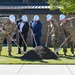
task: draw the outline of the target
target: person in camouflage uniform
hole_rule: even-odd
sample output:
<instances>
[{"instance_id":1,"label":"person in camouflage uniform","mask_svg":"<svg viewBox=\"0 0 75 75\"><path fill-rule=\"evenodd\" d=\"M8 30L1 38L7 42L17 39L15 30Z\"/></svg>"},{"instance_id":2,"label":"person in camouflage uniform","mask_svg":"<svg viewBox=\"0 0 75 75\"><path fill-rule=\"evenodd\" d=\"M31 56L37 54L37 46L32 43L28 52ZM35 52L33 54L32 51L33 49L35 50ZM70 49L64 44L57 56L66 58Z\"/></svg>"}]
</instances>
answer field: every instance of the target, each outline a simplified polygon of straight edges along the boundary
<instances>
[{"instance_id":1,"label":"person in camouflage uniform","mask_svg":"<svg viewBox=\"0 0 75 75\"><path fill-rule=\"evenodd\" d=\"M54 47L54 50L58 48L59 46L59 34L60 36L59 26L57 22L52 16L53 15L49 14L46 16L48 22L49 20L50 24L48 27L50 30L50 34L49 34L51 37L51 42ZM58 52L57 53L58 55Z\"/></svg>"},{"instance_id":2,"label":"person in camouflage uniform","mask_svg":"<svg viewBox=\"0 0 75 75\"><path fill-rule=\"evenodd\" d=\"M8 47L8 52L11 57L12 47L11 49L12 45L11 41L10 36L12 32L12 31L16 30L15 27L16 29L15 25L14 21L15 23L15 16L13 15L8 16L10 17L1 17L0 22L0 54L1 56L2 46L3 42L5 38L7 39Z\"/></svg>"},{"instance_id":3,"label":"person in camouflage uniform","mask_svg":"<svg viewBox=\"0 0 75 75\"><path fill-rule=\"evenodd\" d=\"M74 37L74 33L71 32L73 32L74 28L72 23L71 20L67 20L65 15L63 14L61 14L59 18L60 18L61 24L60 25L60 29L63 31L65 40L66 40L68 36L72 33L72 34L70 38L68 40L63 46L64 57L65 56L66 56L67 49L68 43L70 45L72 54L74 57L74 39L75 41Z\"/></svg>"},{"instance_id":4,"label":"person in camouflage uniform","mask_svg":"<svg viewBox=\"0 0 75 75\"><path fill-rule=\"evenodd\" d=\"M0 56L1 54L1 53L3 41L4 34L3 33L1 30L2 26L2 23L0 21Z\"/></svg>"}]
</instances>

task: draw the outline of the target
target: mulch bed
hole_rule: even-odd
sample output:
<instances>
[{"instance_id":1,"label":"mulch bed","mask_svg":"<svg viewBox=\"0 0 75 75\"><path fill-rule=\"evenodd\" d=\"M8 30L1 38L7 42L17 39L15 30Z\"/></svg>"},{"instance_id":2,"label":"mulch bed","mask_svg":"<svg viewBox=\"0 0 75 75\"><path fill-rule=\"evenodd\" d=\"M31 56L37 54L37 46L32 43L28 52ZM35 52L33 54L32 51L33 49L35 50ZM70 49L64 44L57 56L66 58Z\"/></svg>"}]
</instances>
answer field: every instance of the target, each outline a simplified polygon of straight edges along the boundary
<instances>
[{"instance_id":1,"label":"mulch bed","mask_svg":"<svg viewBox=\"0 0 75 75\"><path fill-rule=\"evenodd\" d=\"M58 57L54 54L56 53L52 52L53 51L49 49L49 48L41 46L38 46L28 51L22 56L21 55L21 59L33 60L37 60L48 59L57 59Z\"/></svg>"}]
</instances>

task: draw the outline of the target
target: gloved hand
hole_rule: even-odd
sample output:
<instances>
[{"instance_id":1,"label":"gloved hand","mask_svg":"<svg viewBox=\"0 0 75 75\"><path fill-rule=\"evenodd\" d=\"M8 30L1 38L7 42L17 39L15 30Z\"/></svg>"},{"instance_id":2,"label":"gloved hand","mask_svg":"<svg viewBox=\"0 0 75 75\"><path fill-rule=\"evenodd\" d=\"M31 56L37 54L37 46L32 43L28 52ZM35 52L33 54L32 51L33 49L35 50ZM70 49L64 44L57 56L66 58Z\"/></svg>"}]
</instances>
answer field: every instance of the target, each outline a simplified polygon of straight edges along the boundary
<instances>
[{"instance_id":1,"label":"gloved hand","mask_svg":"<svg viewBox=\"0 0 75 75\"><path fill-rule=\"evenodd\" d=\"M22 31L18 30L19 33Z\"/></svg>"},{"instance_id":2,"label":"gloved hand","mask_svg":"<svg viewBox=\"0 0 75 75\"><path fill-rule=\"evenodd\" d=\"M1 31L1 27L0 29Z\"/></svg>"},{"instance_id":3,"label":"gloved hand","mask_svg":"<svg viewBox=\"0 0 75 75\"><path fill-rule=\"evenodd\" d=\"M32 37L35 37L35 34L32 34Z\"/></svg>"},{"instance_id":4,"label":"gloved hand","mask_svg":"<svg viewBox=\"0 0 75 75\"><path fill-rule=\"evenodd\" d=\"M0 27L1 32L3 29L3 27Z\"/></svg>"},{"instance_id":5,"label":"gloved hand","mask_svg":"<svg viewBox=\"0 0 75 75\"><path fill-rule=\"evenodd\" d=\"M66 36L65 38L65 42L67 40Z\"/></svg>"}]
</instances>

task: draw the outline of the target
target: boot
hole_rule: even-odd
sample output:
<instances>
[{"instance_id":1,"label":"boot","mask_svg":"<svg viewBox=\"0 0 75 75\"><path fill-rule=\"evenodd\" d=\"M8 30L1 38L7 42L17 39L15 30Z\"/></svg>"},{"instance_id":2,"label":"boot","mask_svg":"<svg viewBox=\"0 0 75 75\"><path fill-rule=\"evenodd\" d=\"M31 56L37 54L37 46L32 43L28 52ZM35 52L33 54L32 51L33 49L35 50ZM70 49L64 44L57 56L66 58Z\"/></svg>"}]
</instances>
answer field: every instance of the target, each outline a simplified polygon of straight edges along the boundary
<instances>
[{"instance_id":1,"label":"boot","mask_svg":"<svg viewBox=\"0 0 75 75\"><path fill-rule=\"evenodd\" d=\"M21 50L19 49L17 54L21 54Z\"/></svg>"},{"instance_id":2,"label":"boot","mask_svg":"<svg viewBox=\"0 0 75 75\"><path fill-rule=\"evenodd\" d=\"M16 54L21 54L21 51L20 51Z\"/></svg>"},{"instance_id":3,"label":"boot","mask_svg":"<svg viewBox=\"0 0 75 75\"><path fill-rule=\"evenodd\" d=\"M75 56L74 53L75 52L72 52L72 56Z\"/></svg>"},{"instance_id":4,"label":"boot","mask_svg":"<svg viewBox=\"0 0 75 75\"><path fill-rule=\"evenodd\" d=\"M66 52L64 52L64 56L66 56Z\"/></svg>"},{"instance_id":5,"label":"boot","mask_svg":"<svg viewBox=\"0 0 75 75\"><path fill-rule=\"evenodd\" d=\"M57 54L58 55L59 55L58 51Z\"/></svg>"},{"instance_id":6,"label":"boot","mask_svg":"<svg viewBox=\"0 0 75 75\"><path fill-rule=\"evenodd\" d=\"M9 52L9 56L12 56L11 53L12 52Z\"/></svg>"}]
</instances>

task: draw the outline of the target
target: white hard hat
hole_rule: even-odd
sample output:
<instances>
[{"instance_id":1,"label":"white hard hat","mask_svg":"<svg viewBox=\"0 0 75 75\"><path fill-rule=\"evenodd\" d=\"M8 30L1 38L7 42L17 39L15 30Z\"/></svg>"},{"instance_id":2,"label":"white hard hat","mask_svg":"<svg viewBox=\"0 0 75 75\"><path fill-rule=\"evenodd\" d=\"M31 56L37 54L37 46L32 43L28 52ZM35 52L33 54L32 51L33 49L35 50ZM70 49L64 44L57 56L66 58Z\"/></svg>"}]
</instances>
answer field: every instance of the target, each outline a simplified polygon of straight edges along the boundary
<instances>
[{"instance_id":1,"label":"white hard hat","mask_svg":"<svg viewBox=\"0 0 75 75\"><path fill-rule=\"evenodd\" d=\"M35 15L33 19L34 21L38 21L39 20L39 16L37 15Z\"/></svg>"},{"instance_id":2,"label":"white hard hat","mask_svg":"<svg viewBox=\"0 0 75 75\"><path fill-rule=\"evenodd\" d=\"M23 21L26 22L28 21L28 17L25 15L23 15L22 18Z\"/></svg>"},{"instance_id":3,"label":"white hard hat","mask_svg":"<svg viewBox=\"0 0 75 75\"><path fill-rule=\"evenodd\" d=\"M51 13L50 15L49 13L46 17L47 21L49 21L52 17Z\"/></svg>"},{"instance_id":4,"label":"white hard hat","mask_svg":"<svg viewBox=\"0 0 75 75\"><path fill-rule=\"evenodd\" d=\"M63 14L61 14L59 18L60 18L61 21L63 19L67 17Z\"/></svg>"},{"instance_id":5,"label":"white hard hat","mask_svg":"<svg viewBox=\"0 0 75 75\"><path fill-rule=\"evenodd\" d=\"M14 15L10 15L9 18L10 21L15 22L15 16Z\"/></svg>"}]
</instances>

